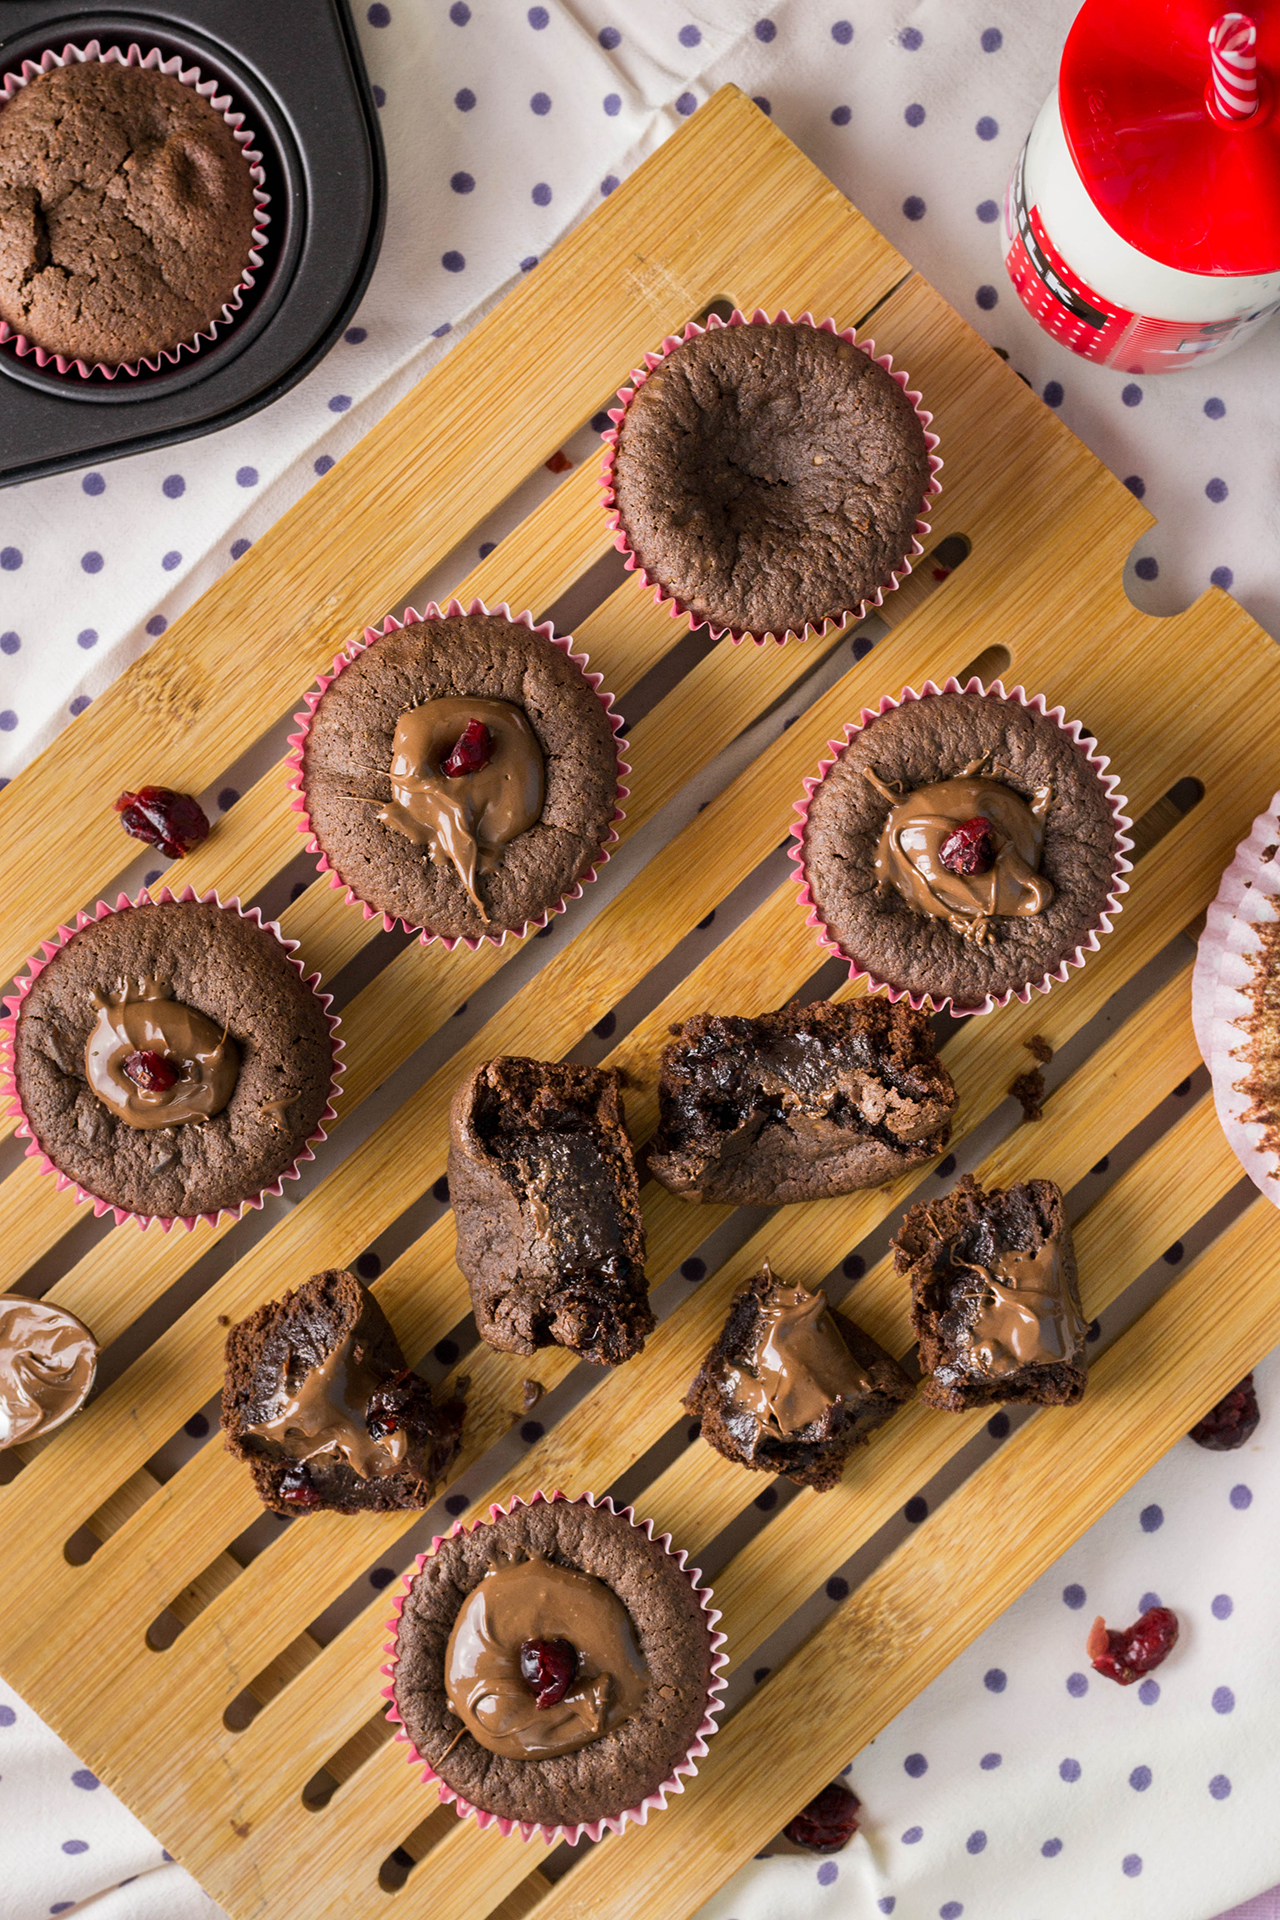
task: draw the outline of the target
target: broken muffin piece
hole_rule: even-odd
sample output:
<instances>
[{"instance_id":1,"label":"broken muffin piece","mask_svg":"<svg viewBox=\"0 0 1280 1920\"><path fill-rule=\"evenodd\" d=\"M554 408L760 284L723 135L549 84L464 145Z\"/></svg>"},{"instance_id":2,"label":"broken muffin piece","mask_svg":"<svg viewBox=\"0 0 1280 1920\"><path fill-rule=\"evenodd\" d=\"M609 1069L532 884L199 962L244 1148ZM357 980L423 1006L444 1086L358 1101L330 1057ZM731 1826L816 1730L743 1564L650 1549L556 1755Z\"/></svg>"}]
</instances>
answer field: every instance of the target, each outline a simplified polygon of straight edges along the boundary
<instances>
[{"instance_id":1,"label":"broken muffin piece","mask_svg":"<svg viewBox=\"0 0 1280 1920\"><path fill-rule=\"evenodd\" d=\"M967 1174L946 1197L914 1205L906 1214L892 1242L897 1272L908 1275L912 1297L912 1321L919 1340L921 1370L928 1376L921 1396L928 1405L954 1411L1000 1402L1071 1406L1082 1397L1086 1384L1086 1323L1080 1305L1073 1247L1061 1191L1051 1180L1034 1180L987 1192Z\"/></svg>"},{"instance_id":2,"label":"broken muffin piece","mask_svg":"<svg viewBox=\"0 0 1280 1920\"><path fill-rule=\"evenodd\" d=\"M891 1357L852 1321L830 1308L824 1292L777 1282L767 1262L733 1302L723 1331L690 1388L683 1405L701 1422L702 1437L726 1458L752 1469L785 1476L821 1491L837 1484L849 1453L913 1394L912 1383Z\"/></svg>"},{"instance_id":3,"label":"broken muffin piece","mask_svg":"<svg viewBox=\"0 0 1280 1920\"><path fill-rule=\"evenodd\" d=\"M228 1331L221 1422L227 1450L249 1463L258 1493L267 1507L284 1515L317 1510L348 1513L425 1508L458 1448L464 1408L457 1397L437 1409L430 1385L410 1370L392 1329L376 1299L349 1271L326 1269L276 1302L267 1302Z\"/></svg>"},{"instance_id":4,"label":"broken muffin piece","mask_svg":"<svg viewBox=\"0 0 1280 1920\"><path fill-rule=\"evenodd\" d=\"M644 1271L644 1233L635 1163L625 1124L618 1071L503 1056L480 1066L459 1089L452 1106L448 1180L457 1228L457 1263L469 1282L479 1332L495 1348L527 1354L555 1344L597 1364L617 1365L638 1354L654 1324Z\"/></svg>"},{"instance_id":5,"label":"broken muffin piece","mask_svg":"<svg viewBox=\"0 0 1280 1920\"><path fill-rule=\"evenodd\" d=\"M646 1155L649 1172L669 1190L691 1200L746 1205L772 1205L842 1194L884 1182L944 1150L957 1097L950 1076L938 1060L928 1018L905 1003L865 998L839 1003L820 1001L751 1018L703 1014L686 1021L662 1055L659 1129Z\"/></svg>"}]
</instances>

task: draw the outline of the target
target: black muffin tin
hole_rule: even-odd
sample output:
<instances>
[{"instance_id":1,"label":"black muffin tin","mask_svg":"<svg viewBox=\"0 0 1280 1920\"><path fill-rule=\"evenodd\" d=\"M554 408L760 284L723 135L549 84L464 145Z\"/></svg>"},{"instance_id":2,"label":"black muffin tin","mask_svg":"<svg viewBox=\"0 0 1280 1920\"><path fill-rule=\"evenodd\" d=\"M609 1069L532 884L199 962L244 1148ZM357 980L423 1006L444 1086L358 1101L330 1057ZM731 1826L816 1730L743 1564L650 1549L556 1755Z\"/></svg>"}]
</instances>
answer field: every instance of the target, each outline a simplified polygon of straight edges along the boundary
<instances>
[{"instance_id":1,"label":"black muffin tin","mask_svg":"<svg viewBox=\"0 0 1280 1920\"><path fill-rule=\"evenodd\" d=\"M285 393L319 361L346 327L371 277L382 234L387 179L377 114L346 0L178 0L156 12L68 6L65 0L0 0L0 74L65 43L156 47L224 83L256 137L271 203L263 263L234 320L196 354L113 380L37 367L34 354L19 357L11 343L0 345L0 486L185 440L243 419Z\"/></svg>"}]
</instances>

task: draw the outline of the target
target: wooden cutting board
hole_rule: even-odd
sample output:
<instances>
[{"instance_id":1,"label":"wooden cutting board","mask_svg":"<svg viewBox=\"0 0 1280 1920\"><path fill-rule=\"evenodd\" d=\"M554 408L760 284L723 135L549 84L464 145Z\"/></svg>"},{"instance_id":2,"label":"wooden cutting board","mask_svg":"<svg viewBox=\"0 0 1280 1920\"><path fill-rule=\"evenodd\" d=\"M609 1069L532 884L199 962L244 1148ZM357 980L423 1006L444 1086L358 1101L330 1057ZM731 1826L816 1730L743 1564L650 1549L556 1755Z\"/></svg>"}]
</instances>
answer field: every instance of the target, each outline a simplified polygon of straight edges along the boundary
<instances>
[{"instance_id":1,"label":"wooden cutting board","mask_svg":"<svg viewBox=\"0 0 1280 1920\"><path fill-rule=\"evenodd\" d=\"M924 392L946 459L931 541L970 554L951 571L927 559L883 610L890 632L860 661L846 636L783 647L710 647L632 729L625 843L784 694L800 708L692 819L643 843L649 857L602 910L571 906L566 940L451 1055L447 1048L375 1128L348 1126L364 1100L522 947L466 951L391 944L342 1007L348 1066L338 1125L301 1203L270 1205L267 1232L85 1230L85 1213L26 1160L0 1184L0 1285L40 1287L135 1355L79 1421L25 1458L0 1495L0 1670L238 1920L347 1920L396 1915L684 1915L693 1910L1120 1495L1274 1340L1280 1293L1280 1217L1255 1197L1098 1359L1081 1408L1034 1416L913 1531L732 1714L689 1790L644 1827L589 1850L554 1884L538 1870L546 1853L437 1811L380 1718L384 1597L321 1647L308 1626L375 1564L406 1564L409 1517L313 1518L282 1527L246 1567L228 1550L257 1512L247 1476L212 1439L163 1481L147 1464L218 1389L225 1323L318 1268L353 1262L444 1172L448 1097L473 1062L504 1050L558 1058L573 1049L778 847L828 738L882 694L979 664L1052 699L1095 731L1128 793L1140 857L1117 929L1073 979L1034 1004L955 1024L944 1052L960 1093L957 1142L1000 1106L1036 1032L1060 1050L1202 912L1248 823L1279 783L1280 657L1263 631L1219 591L1170 620L1144 617L1125 599L1121 567L1150 516L844 198L737 90L726 87L574 232L0 797L4 972L113 883L130 851L110 805L126 779L209 787L366 624L379 619L602 406L646 349L718 300L856 323ZM779 1270L844 1293L856 1318L897 1354L912 1346L903 1291L882 1260L852 1286L841 1263L935 1173L876 1192L781 1210L667 1314L642 1357L593 1387L485 1487L494 1500L541 1486L604 1492L674 1428L677 1439L635 1500L697 1558L758 1495L761 1482L686 1439L679 1401L739 1284L766 1251ZM829 1495L802 1494L759 1522L715 1580L736 1668L983 1425L915 1405L880 1431ZM981 1163L986 1180L1046 1174L1070 1190L1195 1068L1186 942L1161 985L1116 1019L1050 1096L1042 1122L1010 1132ZM1239 1182L1206 1095L1163 1131L1076 1221L1085 1310L1096 1316ZM608 1054L629 1075L636 1138L653 1130L657 1052L667 1024L702 1009L757 1013L798 992L821 958L788 882L695 961ZM570 474L456 589L544 613L609 550L593 461ZM298 853L281 765L274 767L181 867L181 880L251 899ZM466 1321L447 1213L387 1265L376 1288L414 1361ZM630 576L576 631L620 703L683 632ZM463 1466L478 1476L532 1372L550 1389L571 1372L562 1352L531 1362L478 1347L456 1362L472 1381ZM319 878L281 916L307 962L331 980L371 942L370 925ZM729 1214L645 1190L652 1282L676 1273ZM1024 1522L996 1556L974 1549L1014 1506ZM225 1268L202 1291L195 1263L229 1235ZM184 1629L162 1649L147 1636L165 1609Z\"/></svg>"}]
</instances>

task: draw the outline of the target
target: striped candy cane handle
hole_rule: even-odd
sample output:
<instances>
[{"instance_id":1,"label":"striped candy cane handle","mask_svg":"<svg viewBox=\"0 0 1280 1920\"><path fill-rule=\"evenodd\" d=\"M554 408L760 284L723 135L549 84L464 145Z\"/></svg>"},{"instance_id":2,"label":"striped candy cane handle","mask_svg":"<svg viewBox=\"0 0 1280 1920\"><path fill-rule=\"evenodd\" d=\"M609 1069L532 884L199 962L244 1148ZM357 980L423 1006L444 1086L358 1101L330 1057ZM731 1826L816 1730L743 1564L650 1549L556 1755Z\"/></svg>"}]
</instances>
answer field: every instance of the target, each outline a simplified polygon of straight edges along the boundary
<instances>
[{"instance_id":1,"label":"striped candy cane handle","mask_svg":"<svg viewBox=\"0 0 1280 1920\"><path fill-rule=\"evenodd\" d=\"M1232 12L1221 15L1210 30L1209 37L1214 105L1220 117L1239 120L1249 118L1257 107L1257 87L1256 26L1252 19L1241 13Z\"/></svg>"}]
</instances>

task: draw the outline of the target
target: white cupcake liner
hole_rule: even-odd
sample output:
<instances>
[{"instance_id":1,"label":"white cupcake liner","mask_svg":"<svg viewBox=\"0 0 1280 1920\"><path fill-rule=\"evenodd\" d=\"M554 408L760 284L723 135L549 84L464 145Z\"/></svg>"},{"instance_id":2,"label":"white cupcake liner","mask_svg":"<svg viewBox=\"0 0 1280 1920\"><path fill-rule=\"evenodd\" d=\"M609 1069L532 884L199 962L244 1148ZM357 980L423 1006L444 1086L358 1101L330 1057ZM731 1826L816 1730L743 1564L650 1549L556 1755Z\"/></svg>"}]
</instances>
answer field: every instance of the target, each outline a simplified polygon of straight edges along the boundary
<instances>
[{"instance_id":1,"label":"white cupcake liner","mask_svg":"<svg viewBox=\"0 0 1280 1920\"><path fill-rule=\"evenodd\" d=\"M652 372L687 341L703 333L728 326L790 324L805 325L834 335L868 355L893 378L911 401L924 431L930 474L920 510L942 489L938 475L944 463L937 454L938 436L929 430L934 416L920 407L921 393L908 390L908 372L893 369L891 354L876 355L874 339L859 340L853 328L838 329L832 317L818 323L808 311L795 318L783 309L773 316L758 308L749 317L736 308L727 321L712 313L705 326L690 320L681 335L665 336L658 349L646 353L644 365L631 373L630 382L617 392L618 405L608 411L613 427L602 436L605 446L600 482L616 549L626 556L626 570L638 571L643 584L654 588L655 603L668 605L672 618L685 618L691 630L706 624L714 641L728 636L736 643L749 639L759 645L821 637L859 619L883 604L885 595L897 588L924 550L921 538L930 532L930 522L917 516L913 542L886 582L861 603L825 617L820 629L807 622L801 631L755 633L745 629L718 626L698 614L670 591L646 568L622 526L612 477L619 435L628 407Z\"/></svg>"},{"instance_id":2,"label":"white cupcake liner","mask_svg":"<svg viewBox=\"0 0 1280 1920\"><path fill-rule=\"evenodd\" d=\"M610 857L609 849L619 841L618 826L625 816L621 803L630 796L624 781L632 769L622 756L628 743L622 736L625 721L613 709L614 695L602 690L603 674L589 671L588 655L574 651L572 638L556 634L550 620L536 625L529 610L513 615L505 601L491 608L477 597L464 607L455 597L442 608L432 601L421 614L407 607L403 621L388 615L381 628L366 627L363 636L335 658L332 668L304 697L308 711L293 715L301 730L289 736L288 785L296 791L290 805L298 815L298 830L308 836L308 851L319 854L317 871L330 874L330 888L345 889L346 903L361 906L365 920L380 916L385 932L394 929L398 917L367 900L338 870L315 836L307 805L304 759L307 741L319 706L328 688L353 661L384 637L409 625L460 616L500 617L546 639L577 668L598 699L612 727L617 758L617 783L613 821L593 857L570 888L558 901L517 929L506 928L478 935L443 935L401 918L398 922L406 933L417 933L422 945L440 944L450 951L461 942L473 952L485 941L500 947L508 937L523 938L532 930L546 927L552 915L564 911L570 901L581 898L584 886L595 879Z\"/></svg>"},{"instance_id":3,"label":"white cupcake liner","mask_svg":"<svg viewBox=\"0 0 1280 1920\"><path fill-rule=\"evenodd\" d=\"M284 1181L298 1178L303 1164L314 1159L313 1145L327 1137L326 1126L337 1114L333 1103L342 1090L339 1080L345 1068L339 1057L345 1044L338 1035L339 1017L331 1011L332 996L319 990L320 974L306 975L296 953L300 942L284 938L277 923L264 921L259 908L244 909L237 897L224 901L214 890L199 894L189 884L177 895L167 885L154 893L146 888L133 900L121 892L114 907L100 900L92 913L78 912L74 926L60 925L15 979L16 993L5 997L7 1016L0 1021L0 1095L8 1095L8 1113L17 1118L16 1137L29 1139L24 1156L37 1159L40 1173L55 1175L57 1189L73 1188L76 1203L91 1203L96 1218L111 1211L118 1226L129 1219L144 1230L155 1223L166 1233L177 1224L190 1232L200 1219L212 1226L222 1219L239 1220L248 1209L261 1209L266 1196L280 1197ZM275 937L291 965L320 1001L330 1032L333 1060L327 1103L314 1128L290 1166L256 1194L236 1204L200 1214L171 1216L149 1215L119 1207L88 1190L59 1168L41 1145L26 1114L16 1076L16 1031L23 1004L35 979L82 930L110 916L144 906L174 902L212 903L258 926Z\"/></svg>"},{"instance_id":4,"label":"white cupcake liner","mask_svg":"<svg viewBox=\"0 0 1280 1920\"><path fill-rule=\"evenodd\" d=\"M1068 979L1070 969L1082 966L1090 952L1098 951L1101 935L1110 932L1129 884L1125 877L1133 868L1126 856L1133 846L1126 830L1133 824L1124 811L1128 803L1115 776L1107 773L1110 758L1096 753L1096 743L1077 721L1068 722L1063 707L1048 708L1043 694L1029 697L1020 685L1008 691L999 680L985 685L975 676L962 685L953 675L941 686L927 680L919 691L907 686L898 697L883 696L876 708L864 708L858 720L846 723L843 739L828 741L830 757L821 761L817 775L804 778L805 799L794 804L798 820L791 830L795 843L788 852L796 867L799 903L810 908L806 923L815 928L821 949L849 963L851 980L866 980L868 993L883 991L891 1002L906 998L914 1010L949 1011L956 1017L987 1013L1016 999L1027 1005L1033 992L1044 993ZM949 995L936 1002L929 993L917 993L881 978L860 957L847 951L829 930L812 893L804 861L809 810L815 794L855 736L886 713L918 700L954 693L972 693L1018 705L1055 723L1092 767L1103 788L1114 823L1116 856L1106 907L1088 937L1052 971L996 997L989 994L979 1006L956 1006Z\"/></svg>"},{"instance_id":5,"label":"white cupcake liner","mask_svg":"<svg viewBox=\"0 0 1280 1920\"><path fill-rule=\"evenodd\" d=\"M537 1491L529 1499L516 1495L507 1505L492 1504L487 1521L455 1522L448 1535L434 1537L430 1553L420 1554L404 1578L385 1629L392 1636L383 1649L391 1658L381 1669L388 1681L381 1694L389 1703L386 1716L396 1727L394 1738L408 1747L407 1761L420 1769L423 1785L435 1785L441 1803L452 1804L460 1818L473 1817L482 1829L494 1825L504 1837L515 1831L526 1842L536 1834L548 1845L563 1841L573 1845L585 1836L595 1843L607 1831L619 1834L628 1823L644 1826L651 1811L665 1807L670 1794L683 1792L685 1779L697 1773L697 1761L707 1753L707 1742L716 1730L726 1682L723 1672L728 1663L724 1634L716 1629L722 1614L712 1605L712 1589L702 1586L700 1569L687 1567L687 1551L672 1548L670 1534L655 1535L653 1520L637 1521L632 1507L617 1507L611 1497L585 1493L579 1496ZM438 1550L444 1540L489 1524L517 1509L560 1500L602 1509L625 1519L675 1561L701 1603L711 1656L706 1709L691 1745L666 1779L637 1805L592 1822L552 1825L514 1821L467 1801L426 1760L407 1733L396 1704L394 1686L400 1620L404 1605L425 1562Z\"/></svg>"},{"instance_id":6,"label":"white cupcake liner","mask_svg":"<svg viewBox=\"0 0 1280 1920\"><path fill-rule=\"evenodd\" d=\"M194 355L235 317L262 264L269 220L262 155L254 144L256 136L244 123L244 116L215 78L204 79L198 66L184 67L180 55L165 57L156 47L143 52L135 42L123 54L114 45L103 51L97 38L81 46L67 42L60 53L48 48L37 62L25 59L20 71L0 74L0 108L44 73L72 64L95 63L135 67L162 72L194 90L225 120L242 152L254 184L255 217L247 265L217 319L191 339L161 351L156 357L115 365L64 356L38 346L0 317L0 344L12 347L21 358L34 355L37 367L54 366L59 374L73 373L86 380L96 373L111 381L121 373L135 377L142 369L156 373L164 361L175 365L183 353Z\"/></svg>"},{"instance_id":7,"label":"white cupcake liner","mask_svg":"<svg viewBox=\"0 0 1280 1920\"><path fill-rule=\"evenodd\" d=\"M1249 1071L1248 1034L1242 1025L1253 1012L1250 994L1259 948L1257 929L1280 918L1280 796L1277 792L1267 809L1259 815L1224 873L1199 941L1192 991L1193 1026L1202 1056L1210 1070L1216 1111L1225 1136L1246 1174L1273 1205L1280 1207L1280 1155L1265 1145L1266 1122L1250 1116L1254 1101L1241 1089ZM1274 1118L1280 1127L1280 1102Z\"/></svg>"}]
</instances>

